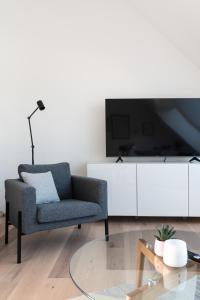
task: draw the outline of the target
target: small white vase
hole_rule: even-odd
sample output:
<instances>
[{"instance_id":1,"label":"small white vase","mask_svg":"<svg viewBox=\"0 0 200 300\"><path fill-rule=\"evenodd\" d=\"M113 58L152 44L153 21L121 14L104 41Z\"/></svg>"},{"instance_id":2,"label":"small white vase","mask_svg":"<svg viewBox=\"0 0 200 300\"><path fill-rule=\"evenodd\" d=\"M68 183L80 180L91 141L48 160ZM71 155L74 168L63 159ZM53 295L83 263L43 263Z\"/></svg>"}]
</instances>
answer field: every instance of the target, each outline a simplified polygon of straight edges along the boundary
<instances>
[{"instance_id":1,"label":"small white vase","mask_svg":"<svg viewBox=\"0 0 200 300\"><path fill-rule=\"evenodd\" d=\"M187 251L187 246L185 241L177 239L170 239L166 241L165 242L163 252L163 261L167 266L174 267L184 267L187 263L188 258Z\"/></svg>"},{"instance_id":2,"label":"small white vase","mask_svg":"<svg viewBox=\"0 0 200 300\"><path fill-rule=\"evenodd\" d=\"M164 246L165 241L160 241L157 239L155 239L154 250L155 254L161 257L163 256L163 252Z\"/></svg>"}]
</instances>

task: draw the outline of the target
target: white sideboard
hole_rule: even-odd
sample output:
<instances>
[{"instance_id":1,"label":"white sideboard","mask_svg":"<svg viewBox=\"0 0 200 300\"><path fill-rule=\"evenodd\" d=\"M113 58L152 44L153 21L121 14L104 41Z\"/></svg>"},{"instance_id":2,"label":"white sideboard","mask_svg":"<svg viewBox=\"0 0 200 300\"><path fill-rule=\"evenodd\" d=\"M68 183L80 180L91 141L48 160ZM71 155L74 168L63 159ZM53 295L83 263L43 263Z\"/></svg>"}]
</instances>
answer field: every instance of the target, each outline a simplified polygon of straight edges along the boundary
<instances>
[{"instance_id":1,"label":"white sideboard","mask_svg":"<svg viewBox=\"0 0 200 300\"><path fill-rule=\"evenodd\" d=\"M109 216L174 216L185 217L189 216L194 217L200 216L200 164L176 163L91 163L87 163L87 176L106 180L108 183L108 212Z\"/></svg>"},{"instance_id":2,"label":"white sideboard","mask_svg":"<svg viewBox=\"0 0 200 300\"><path fill-rule=\"evenodd\" d=\"M137 206L136 183L136 164L120 164L122 165L106 163L104 164L87 164L87 174L88 176L106 180L108 184L108 209L109 215L118 216L118 215L125 216L133 215L133 216L137 215Z\"/></svg>"},{"instance_id":3,"label":"white sideboard","mask_svg":"<svg viewBox=\"0 0 200 300\"><path fill-rule=\"evenodd\" d=\"M137 179L138 201L138 216L188 216L188 164L137 164Z\"/></svg>"},{"instance_id":4,"label":"white sideboard","mask_svg":"<svg viewBox=\"0 0 200 300\"><path fill-rule=\"evenodd\" d=\"M200 215L200 165L196 164L193 164L189 166L189 216L199 217Z\"/></svg>"}]
</instances>

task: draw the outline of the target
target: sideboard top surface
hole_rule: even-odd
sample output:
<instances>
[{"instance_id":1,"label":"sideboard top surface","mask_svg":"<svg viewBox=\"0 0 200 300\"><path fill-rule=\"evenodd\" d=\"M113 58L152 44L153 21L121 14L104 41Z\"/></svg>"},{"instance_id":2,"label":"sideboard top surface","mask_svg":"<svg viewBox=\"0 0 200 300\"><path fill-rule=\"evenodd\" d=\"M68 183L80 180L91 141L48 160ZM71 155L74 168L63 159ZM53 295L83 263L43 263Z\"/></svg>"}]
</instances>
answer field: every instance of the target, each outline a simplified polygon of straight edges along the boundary
<instances>
[{"instance_id":1,"label":"sideboard top surface","mask_svg":"<svg viewBox=\"0 0 200 300\"><path fill-rule=\"evenodd\" d=\"M95 162L87 162L87 165L94 164L99 165L97 164L102 165L102 164L105 165L112 165L110 164L118 166L123 165L129 165L133 164L131 165L140 164L154 164L167 165L171 164L175 165L174 164L182 165L186 164L185 165L193 166L191 165L199 165L200 167L200 163L194 163L184 162L180 162L176 161L178 162L173 161L169 162L154 162L156 161L148 162L144 162L146 161L142 162L138 161L139 162L125 162L121 163L109 162L97 162L93 161Z\"/></svg>"}]
</instances>

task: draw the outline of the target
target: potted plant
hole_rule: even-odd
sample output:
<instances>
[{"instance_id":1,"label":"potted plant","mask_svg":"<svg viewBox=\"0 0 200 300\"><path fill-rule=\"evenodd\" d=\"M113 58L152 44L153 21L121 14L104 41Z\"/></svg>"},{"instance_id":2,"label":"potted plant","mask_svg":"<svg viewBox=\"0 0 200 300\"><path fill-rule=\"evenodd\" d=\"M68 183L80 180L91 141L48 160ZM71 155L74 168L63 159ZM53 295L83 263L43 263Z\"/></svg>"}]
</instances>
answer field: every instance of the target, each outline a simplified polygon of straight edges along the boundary
<instances>
[{"instance_id":1,"label":"potted plant","mask_svg":"<svg viewBox=\"0 0 200 300\"><path fill-rule=\"evenodd\" d=\"M157 234L153 236L157 239L155 239L154 250L155 254L161 257L163 256L163 252L164 244L165 241L172 238L176 232L174 229L175 228L168 225L163 225L161 229L157 229Z\"/></svg>"}]
</instances>

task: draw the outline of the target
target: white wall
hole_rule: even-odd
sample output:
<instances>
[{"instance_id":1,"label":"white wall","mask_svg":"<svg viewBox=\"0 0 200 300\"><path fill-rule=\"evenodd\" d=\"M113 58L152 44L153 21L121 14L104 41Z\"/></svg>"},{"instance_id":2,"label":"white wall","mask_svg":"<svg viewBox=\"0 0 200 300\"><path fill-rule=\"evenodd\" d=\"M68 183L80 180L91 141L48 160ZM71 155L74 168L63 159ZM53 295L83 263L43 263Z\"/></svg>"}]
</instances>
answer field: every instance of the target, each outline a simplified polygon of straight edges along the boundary
<instances>
[{"instance_id":1,"label":"white wall","mask_svg":"<svg viewBox=\"0 0 200 300\"><path fill-rule=\"evenodd\" d=\"M63 161L70 161L73 173L85 174L86 161L105 160L105 144L104 99L108 97L187 97L200 97L200 75L196 51L197 43L200 47L200 38L196 35L189 35L187 30L187 38L181 39L179 32L182 28L180 22L188 30L192 30L192 26L188 29L188 25L193 18L193 11L200 11L200 2L193 0L184 1L184 7L181 0L161 1L170 4L163 9L158 0L83 0L0 0L0 139L1 143L0 158L0 209L4 209L4 196L3 183L5 178L12 178L17 176L17 164L22 163L29 163L31 158L29 134L26 116L33 110L38 99L42 99L46 106L46 110L34 116L33 125L36 149L36 163L47 163ZM171 26L172 15L175 32ZM177 14L177 28L174 14ZM164 17L158 19L159 13ZM196 7L191 11L188 7ZM198 17L198 27L200 22Z\"/></svg>"}]
</instances>

